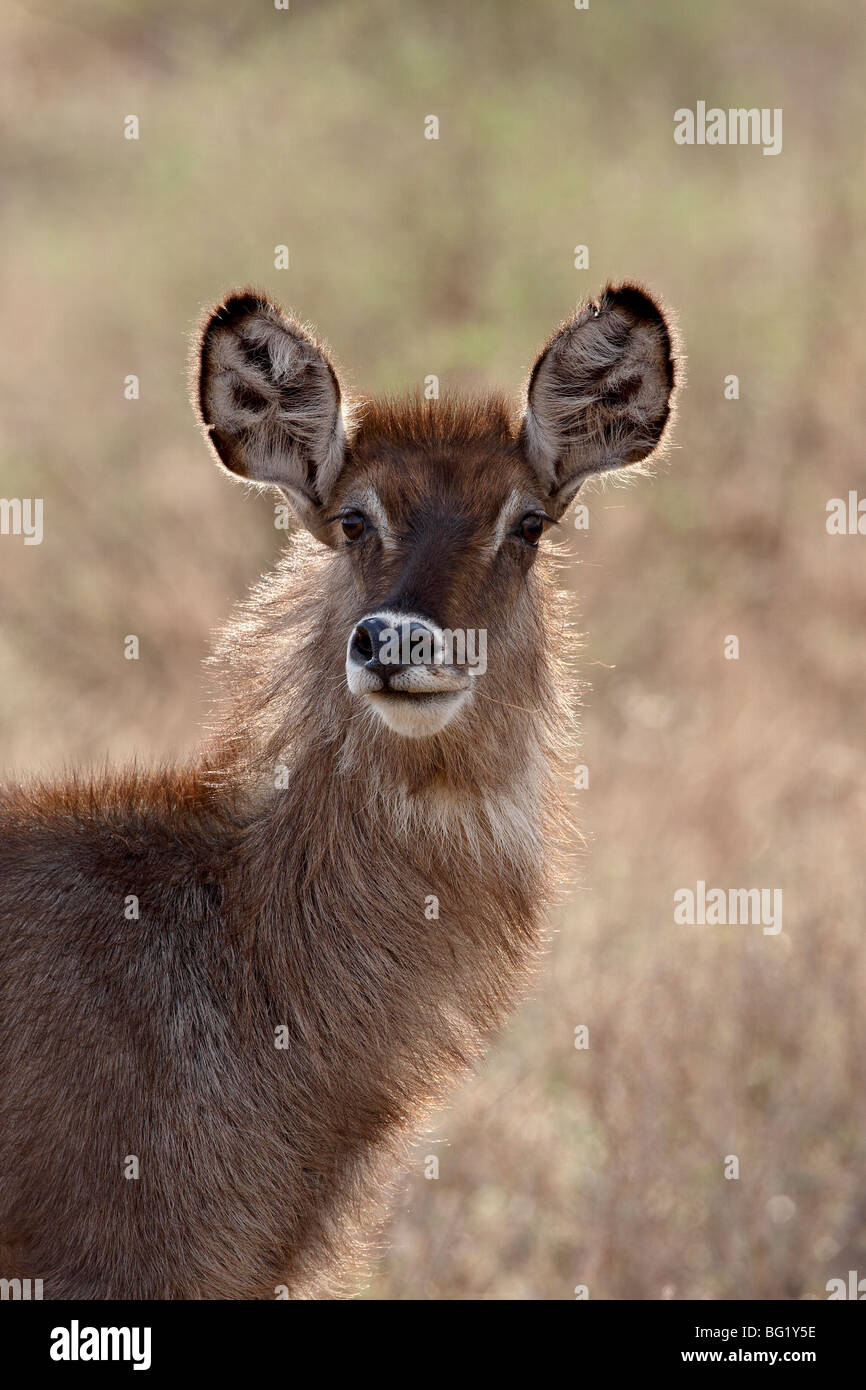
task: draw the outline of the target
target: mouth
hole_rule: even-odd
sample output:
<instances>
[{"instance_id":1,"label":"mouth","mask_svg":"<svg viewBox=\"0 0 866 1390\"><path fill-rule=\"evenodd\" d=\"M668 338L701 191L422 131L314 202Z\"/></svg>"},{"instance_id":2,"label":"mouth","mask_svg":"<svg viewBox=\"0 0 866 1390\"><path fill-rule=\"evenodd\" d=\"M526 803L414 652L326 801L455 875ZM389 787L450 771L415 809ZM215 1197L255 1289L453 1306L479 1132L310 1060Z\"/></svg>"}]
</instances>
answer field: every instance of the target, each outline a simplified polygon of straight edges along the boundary
<instances>
[{"instance_id":1,"label":"mouth","mask_svg":"<svg viewBox=\"0 0 866 1390\"><path fill-rule=\"evenodd\" d=\"M463 690L432 691L416 690L396 690L387 688L379 691L368 692L368 698L372 700L382 700L392 703L404 703L419 706L431 705L451 700L464 694Z\"/></svg>"},{"instance_id":2,"label":"mouth","mask_svg":"<svg viewBox=\"0 0 866 1390\"><path fill-rule=\"evenodd\" d=\"M438 691L405 691L387 689L376 691L366 691L364 697L381 721L393 732L407 738L423 738L441 732L472 697L469 689Z\"/></svg>"}]
</instances>

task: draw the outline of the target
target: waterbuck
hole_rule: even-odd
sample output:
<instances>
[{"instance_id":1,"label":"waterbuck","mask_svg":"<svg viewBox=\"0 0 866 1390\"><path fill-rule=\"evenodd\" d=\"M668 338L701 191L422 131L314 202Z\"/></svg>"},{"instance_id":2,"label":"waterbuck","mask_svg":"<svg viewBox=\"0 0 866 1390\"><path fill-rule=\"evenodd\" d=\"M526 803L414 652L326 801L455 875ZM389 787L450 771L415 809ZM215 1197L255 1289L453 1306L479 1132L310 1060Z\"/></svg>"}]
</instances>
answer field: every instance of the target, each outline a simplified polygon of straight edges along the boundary
<instances>
[{"instance_id":1,"label":"waterbuck","mask_svg":"<svg viewBox=\"0 0 866 1390\"><path fill-rule=\"evenodd\" d=\"M309 331L258 292L236 292L207 316L199 339L197 405L207 438L222 467L250 483L277 488L301 525L286 554L222 632L214 658L224 683L219 729L191 765L7 788L0 809L0 1276L42 1279L45 1298L242 1299L330 1296L348 1291L412 1136L515 1004L540 945L566 819L560 796L569 696L563 623L544 532L560 520L586 477L642 461L664 440L671 412L676 360L665 316L646 292L627 283L585 304L551 337L532 370L521 412L500 399L344 403L331 359Z\"/></svg>"}]
</instances>

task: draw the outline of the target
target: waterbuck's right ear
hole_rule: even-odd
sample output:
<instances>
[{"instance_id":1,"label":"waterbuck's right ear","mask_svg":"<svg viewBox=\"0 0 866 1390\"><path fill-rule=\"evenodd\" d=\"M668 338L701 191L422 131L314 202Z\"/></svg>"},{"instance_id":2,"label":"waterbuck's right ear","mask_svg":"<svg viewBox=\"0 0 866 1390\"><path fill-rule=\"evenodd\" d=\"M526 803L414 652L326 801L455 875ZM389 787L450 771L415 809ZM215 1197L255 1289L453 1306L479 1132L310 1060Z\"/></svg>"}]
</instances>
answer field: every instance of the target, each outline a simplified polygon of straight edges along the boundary
<instances>
[{"instance_id":1,"label":"waterbuck's right ear","mask_svg":"<svg viewBox=\"0 0 866 1390\"><path fill-rule=\"evenodd\" d=\"M561 515L586 477L640 462L656 449L663 437L670 417L675 383L673 332L656 302L637 285L608 286L597 302L587 302L552 337L536 362L530 380L520 442L527 458L541 479L555 516Z\"/></svg>"},{"instance_id":2,"label":"waterbuck's right ear","mask_svg":"<svg viewBox=\"0 0 866 1390\"><path fill-rule=\"evenodd\" d=\"M208 316L201 331L198 394L201 421L218 460L234 475L256 484L277 486L283 491L304 524L317 532L323 508L345 461L345 444L338 379L325 350L305 328L261 294L250 291L234 294Z\"/></svg>"}]
</instances>

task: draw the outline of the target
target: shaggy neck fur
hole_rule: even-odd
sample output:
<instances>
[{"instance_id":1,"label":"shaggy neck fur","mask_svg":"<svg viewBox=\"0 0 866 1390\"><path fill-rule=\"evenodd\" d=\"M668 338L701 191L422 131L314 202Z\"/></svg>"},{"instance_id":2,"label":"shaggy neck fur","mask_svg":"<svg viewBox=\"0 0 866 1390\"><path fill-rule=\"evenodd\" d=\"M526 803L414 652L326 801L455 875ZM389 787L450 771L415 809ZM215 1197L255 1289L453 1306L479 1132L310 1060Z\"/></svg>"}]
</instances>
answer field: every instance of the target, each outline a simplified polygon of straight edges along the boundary
<instances>
[{"instance_id":1,"label":"shaggy neck fur","mask_svg":"<svg viewBox=\"0 0 866 1390\"><path fill-rule=\"evenodd\" d=\"M333 554L297 537L296 544L228 626L214 656L226 690L225 716L207 766L218 796L240 805L244 826L230 878L234 885L227 916L253 953L238 1007L242 1017L287 1024L295 1053L291 1085L302 1075L311 1113L327 1115L307 1151L333 1197L310 1208L304 1287L321 1291L320 1270L346 1267L348 1210L355 1211L355 1256L381 1215L380 1201L410 1132L446 1097L448 1085L482 1053L486 1038L513 1007L542 940L542 921L557 874L557 850L566 830L561 796L565 714L551 652L557 633L545 575L531 576L519 652L502 648L489 664L471 707L441 733L426 740L403 740L355 704L345 688L341 658L351 618ZM329 1253L328 1212L340 1246ZM514 657L523 679L514 687Z\"/></svg>"}]
</instances>

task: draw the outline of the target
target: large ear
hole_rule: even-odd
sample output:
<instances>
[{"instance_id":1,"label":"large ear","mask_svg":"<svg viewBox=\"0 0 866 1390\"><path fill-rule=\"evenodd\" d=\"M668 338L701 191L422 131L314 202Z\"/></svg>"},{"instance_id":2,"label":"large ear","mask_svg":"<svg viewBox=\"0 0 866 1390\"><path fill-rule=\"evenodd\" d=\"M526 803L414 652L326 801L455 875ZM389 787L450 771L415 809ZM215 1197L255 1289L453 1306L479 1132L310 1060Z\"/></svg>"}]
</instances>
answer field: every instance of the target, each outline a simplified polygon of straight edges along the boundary
<instances>
[{"instance_id":1,"label":"large ear","mask_svg":"<svg viewBox=\"0 0 866 1390\"><path fill-rule=\"evenodd\" d=\"M661 310L645 291L631 284L618 287L608 286L597 302L587 302L554 334L537 360L529 382L521 441L526 457L540 477L553 512L560 516L586 477L642 461L661 443L670 417L675 381L673 334Z\"/></svg>"},{"instance_id":2,"label":"large ear","mask_svg":"<svg viewBox=\"0 0 866 1390\"><path fill-rule=\"evenodd\" d=\"M321 513L345 460L345 444L339 383L326 351L306 329L260 293L245 291L233 294L207 316L200 337L198 398L201 420L218 460L232 473L252 483L280 487L306 526L319 530Z\"/></svg>"}]
</instances>

